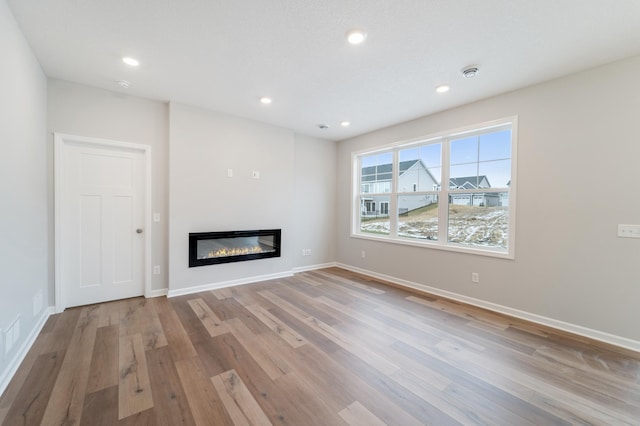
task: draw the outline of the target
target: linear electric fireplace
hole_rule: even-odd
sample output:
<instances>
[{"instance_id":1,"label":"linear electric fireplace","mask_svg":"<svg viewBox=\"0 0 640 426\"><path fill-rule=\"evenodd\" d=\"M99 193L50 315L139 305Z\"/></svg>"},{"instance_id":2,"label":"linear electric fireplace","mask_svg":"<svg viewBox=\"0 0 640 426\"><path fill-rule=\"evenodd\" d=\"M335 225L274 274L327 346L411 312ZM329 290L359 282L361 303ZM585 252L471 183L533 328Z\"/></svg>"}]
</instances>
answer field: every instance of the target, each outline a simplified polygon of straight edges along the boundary
<instances>
[{"instance_id":1,"label":"linear electric fireplace","mask_svg":"<svg viewBox=\"0 0 640 426\"><path fill-rule=\"evenodd\" d=\"M272 229L270 230L232 231L217 232L189 233L189 267L201 266L214 264L234 262L267 258L280 257L281 253L281 229Z\"/></svg>"}]
</instances>

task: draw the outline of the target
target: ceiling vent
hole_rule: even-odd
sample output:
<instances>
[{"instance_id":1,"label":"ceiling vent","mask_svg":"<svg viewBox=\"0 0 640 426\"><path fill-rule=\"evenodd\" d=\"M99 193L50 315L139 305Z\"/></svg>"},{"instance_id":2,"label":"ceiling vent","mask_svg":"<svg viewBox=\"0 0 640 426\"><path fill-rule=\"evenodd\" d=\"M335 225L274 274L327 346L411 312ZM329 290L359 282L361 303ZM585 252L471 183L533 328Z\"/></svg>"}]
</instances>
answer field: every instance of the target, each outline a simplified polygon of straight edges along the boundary
<instances>
[{"instance_id":1,"label":"ceiling vent","mask_svg":"<svg viewBox=\"0 0 640 426\"><path fill-rule=\"evenodd\" d=\"M479 72L479 67L477 66L470 66L466 67L461 71L463 76L466 78L471 78L476 76Z\"/></svg>"}]
</instances>

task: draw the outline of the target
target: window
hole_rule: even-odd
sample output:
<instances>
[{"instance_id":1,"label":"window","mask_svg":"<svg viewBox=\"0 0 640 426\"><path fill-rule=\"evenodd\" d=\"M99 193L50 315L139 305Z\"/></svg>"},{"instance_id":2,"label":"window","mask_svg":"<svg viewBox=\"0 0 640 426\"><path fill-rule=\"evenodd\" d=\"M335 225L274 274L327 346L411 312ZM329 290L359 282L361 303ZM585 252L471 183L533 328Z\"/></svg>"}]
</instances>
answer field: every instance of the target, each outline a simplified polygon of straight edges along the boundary
<instances>
[{"instance_id":1,"label":"window","mask_svg":"<svg viewBox=\"0 0 640 426\"><path fill-rule=\"evenodd\" d=\"M380 213L383 215L388 215L389 211L389 203L387 202L381 202L380 205Z\"/></svg>"},{"instance_id":2,"label":"window","mask_svg":"<svg viewBox=\"0 0 640 426\"><path fill-rule=\"evenodd\" d=\"M441 135L397 144L374 151L353 153L354 180L354 203L361 208L354 209L352 235L356 237L383 239L392 242L513 258L515 211L515 156L516 142L515 133L516 121L515 117Z\"/></svg>"}]
</instances>

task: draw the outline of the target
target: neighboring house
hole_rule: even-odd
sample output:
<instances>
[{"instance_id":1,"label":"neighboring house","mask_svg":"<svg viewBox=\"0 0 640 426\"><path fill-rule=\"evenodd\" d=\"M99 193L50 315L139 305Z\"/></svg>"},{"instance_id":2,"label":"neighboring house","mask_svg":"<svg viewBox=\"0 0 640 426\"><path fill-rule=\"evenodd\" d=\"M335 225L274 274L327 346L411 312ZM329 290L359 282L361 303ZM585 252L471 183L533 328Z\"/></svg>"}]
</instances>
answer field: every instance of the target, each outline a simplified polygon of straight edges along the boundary
<instances>
[{"instance_id":1,"label":"neighboring house","mask_svg":"<svg viewBox=\"0 0 640 426\"><path fill-rule=\"evenodd\" d=\"M379 195L391 192L392 178L392 164L383 165L364 167L362 171L361 191L363 195L361 199L361 213L365 216L389 216L389 196ZM439 190L439 184L420 159L399 162L398 190L405 193L435 191ZM398 209L400 214L437 202L437 195L433 194L415 195L398 196ZM369 196L363 194L377 194Z\"/></svg>"},{"instance_id":2,"label":"neighboring house","mask_svg":"<svg viewBox=\"0 0 640 426\"><path fill-rule=\"evenodd\" d=\"M389 216L389 196L379 195L391 192L392 167L390 163L384 165L364 167L362 171L361 191L363 195L361 199L361 215L366 216ZM398 192L405 193L435 191L439 190L439 184L420 159L401 162L398 180ZM450 194L450 203L455 205L482 206L508 206L508 197L500 193L458 193ZM424 195L399 195L398 200L398 209L400 215L418 208L437 202L437 195L432 194ZM492 188L487 176L474 176L450 178L450 189L465 190ZM369 196L364 194L376 194Z\"/></svg>"},{"instance_id":3,"label":"neighboring house","mask_svg":"<svg viewBox=\"0 0 640 426\"><path fill-rule=\"evenodd\" d=\"M455 205L482 206L503 206L500 194L498 193L455 193L450 195L450 203ZM450 189L473 189L492 188L486 176L482 175L483 176L474 176L466 177L450 178Z\"/></svg>"}]
</instances>

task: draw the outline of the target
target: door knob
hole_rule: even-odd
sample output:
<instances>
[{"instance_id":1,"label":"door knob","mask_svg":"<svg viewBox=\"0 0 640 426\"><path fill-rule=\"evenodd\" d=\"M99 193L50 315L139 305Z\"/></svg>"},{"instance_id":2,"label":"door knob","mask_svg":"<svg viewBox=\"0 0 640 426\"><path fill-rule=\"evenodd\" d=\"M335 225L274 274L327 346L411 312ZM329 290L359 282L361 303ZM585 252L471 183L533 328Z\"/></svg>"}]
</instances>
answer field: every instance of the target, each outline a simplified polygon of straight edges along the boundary
<instances>
[{"instance_id":1,"label":"door knob","mask_svg":"<svg viewBox=\"0 0 640 426\"><path fill-rule=\"evenodd\" d=\"M139 228L137 230L136 228L136 233L139 234L143 233L143 229Z\"/></svg>"}]
</instances>

